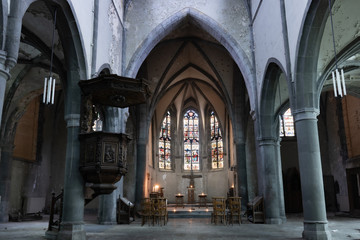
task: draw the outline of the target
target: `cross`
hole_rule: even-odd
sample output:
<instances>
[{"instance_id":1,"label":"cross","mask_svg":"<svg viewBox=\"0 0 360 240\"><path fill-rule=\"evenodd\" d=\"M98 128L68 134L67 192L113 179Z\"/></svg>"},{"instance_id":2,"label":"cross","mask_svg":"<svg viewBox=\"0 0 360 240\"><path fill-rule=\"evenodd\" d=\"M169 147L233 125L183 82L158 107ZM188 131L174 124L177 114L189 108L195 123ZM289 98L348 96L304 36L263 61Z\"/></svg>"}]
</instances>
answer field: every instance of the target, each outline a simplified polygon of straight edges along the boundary
<instances>
[{"instance_id":1,"label":"cross","mask_svg":"<svg viewBox=\"0 0 360 240\"><path fill-rule=\"evenodd\" d=\"M197 178L202 178L202 175L194 175L192 169L190 175L184 175L181 177L185 178L189 178L190 180L190 187L195 188L195 184L194 179Z\"/></svg>"}]
</instances>

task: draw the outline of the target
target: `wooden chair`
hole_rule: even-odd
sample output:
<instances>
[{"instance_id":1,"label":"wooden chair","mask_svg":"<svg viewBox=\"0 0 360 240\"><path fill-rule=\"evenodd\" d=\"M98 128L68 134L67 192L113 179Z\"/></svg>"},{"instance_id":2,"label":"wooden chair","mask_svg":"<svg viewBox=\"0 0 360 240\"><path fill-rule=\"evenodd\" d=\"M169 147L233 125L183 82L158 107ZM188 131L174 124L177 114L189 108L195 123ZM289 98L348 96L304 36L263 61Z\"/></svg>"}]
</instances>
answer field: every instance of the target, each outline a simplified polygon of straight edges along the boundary
<instances>
[{"instance_id":1,"label":"wooden chair","mask_svg":"<svg viewBox=\"0 0 360 240\"><path fill-rule=\"evenodd\" d=\"M152 208L153 210L152 202L150 198L143 198L141 202L141 212L140 212L142 219L142 227L147 221L150 226L150 220L152 220L151 222L153 223L153 213Z\"/></svg>"},{"instance_id":2,"label":"wooden chair","mask_svg":"<svg viewBox=\"0 0 360 240\"><path fill-rule=\"evenodd\" d=\"M258 196L254 198L253 201L248 203L247 206L247 216L249 220L250 221L254 223L264 223L265 221L264 204L263 197L259 196Z\"/></svg>"},{"instance_id":3,"label":"wooden chair","mask_svg":"<svg viewBox=\"0 0 360 240\"><path fill-rule=\"evenodd\" d=\"M161 225L163 222L163 225L166 225L168 219L167 208L167 199L163 198L159 198L155 199L152 199L153 203L153 221Z\"/></svg>"},{"instance_id":4,"label":"wooden chair","mask_svg":"<svg viewBox=\"0 0 360 240\"><path fill-rule=\"evenodd\" d=\"M239 224L243 223L241 221L241 197L229 197L228 200L228 205L229 211L227 215L228 217L227 219L229 224L233 224L234 221L239 223Z\"/></svg>"},{"instance_id":5,"label":"wooden chair","mask_svg":"<svg viewBox=\"0 0 360 240\"><path fill-rule=\"evenodd\" d=\"M225 198L221 197L214 197L212 198L213 202L213 212L211 216L211 222L217 224L218 220L219 219L221 223L223 223L224 225L226 218L226 207Z\"/></svg>"}]
</instances>

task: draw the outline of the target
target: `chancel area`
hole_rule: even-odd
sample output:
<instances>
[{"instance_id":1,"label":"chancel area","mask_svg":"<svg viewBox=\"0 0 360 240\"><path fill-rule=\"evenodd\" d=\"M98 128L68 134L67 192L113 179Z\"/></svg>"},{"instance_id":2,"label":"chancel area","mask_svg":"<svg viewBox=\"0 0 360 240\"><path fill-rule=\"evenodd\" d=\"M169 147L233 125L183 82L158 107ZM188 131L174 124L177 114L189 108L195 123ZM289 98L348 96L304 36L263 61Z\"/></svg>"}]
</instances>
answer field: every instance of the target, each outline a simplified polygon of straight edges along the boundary
<instances>
[{"instance_id":1,"label":"chancel area","mask_svg":"<svg viewBox=\"0 0 360 240\"><path fill-rule=\"evenodd\" d=\"M206 232L189 230L194 238L207 238L215 226L222 228L213 237L246 239L246 235L264 239L288 237L308 239L339 239L347 234L353 238L359 238L356 231L360 209L360 29L359 0L319 0L183 0L30 0L14 1L1 0L0 8L0 237L25 237L14 231L21 222L46 221L46 227L32 235L55 239L92 239L100 228L104 230L103 237L130 239L134 236L142 238L154 230L161 240L181 227L185 229L191 225ZM338 217L346 218L348 228L336 221Z\"/></svg>"}]
</instances>

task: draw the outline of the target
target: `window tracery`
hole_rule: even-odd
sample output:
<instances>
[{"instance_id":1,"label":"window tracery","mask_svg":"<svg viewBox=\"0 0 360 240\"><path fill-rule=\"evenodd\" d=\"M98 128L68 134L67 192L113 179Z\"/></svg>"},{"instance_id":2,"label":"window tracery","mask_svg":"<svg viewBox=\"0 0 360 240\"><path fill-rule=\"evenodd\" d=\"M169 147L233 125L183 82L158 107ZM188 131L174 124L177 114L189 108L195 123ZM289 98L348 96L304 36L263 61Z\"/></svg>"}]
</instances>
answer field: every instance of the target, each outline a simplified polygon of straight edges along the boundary
<instances>
[{"instance_id":1,"label":"window tracery","mask_svg":"<svg viewBox=\"0 0 360 240\"><path fill-rule=\"evenodd\" d=\"M211 114L210 118L211 136L211 153L212 165L212 169L219 169L224 167L223 148L223 142L222 137L221 130L219 126L219 123L214 111L212 111Z\"/></svg>"},{"instance_id":2,"label":"window tracery","mask_svg":"<svg viewBox=\"0 0 360 240\"><path fill-rule=\"evenodd\" d=\"M170 170L172 169L171 164L171 116L169 111L167 111L166 115L163 120L161 126L159 140L159 169Z\"/></svg>"},{"instance_id":3,"label":"window tracery","mask_svg":"<svg viewBox=\"0 0 360 240\"><path fill-rule=\"evenodd\" d=\"M184 170L199 170L200 168L199 157L199 118L197 113L193 110L188 110L184 115L183 123L184 125Z\"/></svg>"},{"instance_id":4,"label":"window tracery","mask_svg":"<svg viewBox=\"0 0 360 240\"><path fill-rule=\"evenodd\" d=\"M293 117L291 113L291 109L289 107L288 110L284 112L284 113L280 115L280 136L283 137L291 137L295 136L295 132L294 123Z\"/></svg>"}]
</instances>

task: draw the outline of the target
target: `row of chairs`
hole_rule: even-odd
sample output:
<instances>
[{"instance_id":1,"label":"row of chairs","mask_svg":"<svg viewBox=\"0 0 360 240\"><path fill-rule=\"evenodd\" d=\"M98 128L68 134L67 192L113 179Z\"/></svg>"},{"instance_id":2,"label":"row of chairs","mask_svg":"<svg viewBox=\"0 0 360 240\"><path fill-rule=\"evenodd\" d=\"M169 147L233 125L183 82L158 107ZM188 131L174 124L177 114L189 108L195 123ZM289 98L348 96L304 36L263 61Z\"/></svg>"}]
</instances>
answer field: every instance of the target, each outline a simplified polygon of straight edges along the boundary
<instances>
[{"instance_id":1,"label":"row of chairs","mask_svg":"<svg viewBox=\"0 0 360 240\"><path fill-rule=\"evenodd\" d=\"M141 203L142 227L147 221L150 226L150 222L153 226L156 222L159 225L166 225L168 220L167 203L167 199L165 198L144 198Z\"/></svg>"},{"instance_id":2,"label":"row of chairs","mask_svg":"<svg viewBox=\"0 0 360 240\"><path fill-rule=\"evenodd\" d=\"M232 224L236 222L240 224L242 223L241 214L241 197L229 197L226 202L226 199L222 197L214 197L212 198L213 204L213 211L211 217L211 222L216 224L219 222L225 224L225 223ZM226 205L228 205L228 210L226 210Z\"/></svg>"}]
</instances>

